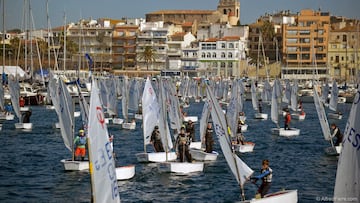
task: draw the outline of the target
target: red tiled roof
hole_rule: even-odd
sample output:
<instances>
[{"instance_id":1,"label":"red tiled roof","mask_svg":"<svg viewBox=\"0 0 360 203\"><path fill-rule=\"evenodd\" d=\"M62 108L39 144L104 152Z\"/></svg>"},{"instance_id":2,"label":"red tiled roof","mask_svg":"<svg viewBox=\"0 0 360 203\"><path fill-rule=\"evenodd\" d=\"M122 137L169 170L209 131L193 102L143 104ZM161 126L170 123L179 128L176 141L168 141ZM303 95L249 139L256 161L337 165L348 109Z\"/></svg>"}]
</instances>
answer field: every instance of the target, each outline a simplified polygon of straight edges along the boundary
<instances>
[{"instance_id":1,"label":"red tiled roof","mask_svg":"<svg viewBox=\"0 0 360 203\"><path fill-rule=\"evenodd\" d=\"M173 36L175 37L176 36L183 36L187 33L183 32L177 32L172 35Z\"/></svg>"},{"instance_id":2,"label":"red tiled roof","mask_svg":"<svg viewBox=\"0 0 360 203\"><path fill-rule=\"evenodd\" d=\"M191 22L184 22L182 25L182 27L192 27L193 23Z\"/></svg>"},{"instance_id":3,"label":"red tiled roof","mask_svg":"<svg viewBox=\"0 0 360 203\"><path fill-rule=\"evenodd\" d=\"M240 40L240 37L238 36L226 36L222 38L219 40L229 41L236 40Z\"/></svg>"},{"instance_id":4,"label":"red tiled roof","mask_svg":"<svg viewBox=\"0 0 360 203\"><path fill-rule=\"evenodd\" d=\"M214 42L218 41L218 38L209 38L204 41L206 42Z\"/></svg>"}]
</instances>

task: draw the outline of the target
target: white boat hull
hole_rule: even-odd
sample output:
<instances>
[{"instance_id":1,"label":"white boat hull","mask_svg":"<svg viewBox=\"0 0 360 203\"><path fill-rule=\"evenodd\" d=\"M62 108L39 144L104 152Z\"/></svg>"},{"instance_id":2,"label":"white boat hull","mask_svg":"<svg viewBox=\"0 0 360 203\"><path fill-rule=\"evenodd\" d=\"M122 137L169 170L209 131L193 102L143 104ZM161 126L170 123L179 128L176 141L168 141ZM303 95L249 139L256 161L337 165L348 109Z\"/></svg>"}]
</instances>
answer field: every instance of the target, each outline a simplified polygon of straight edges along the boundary
<instances>
[{"instance_id":1,"label":"white boat hull","mask_svg":"<svg viewBox=\"0 0 360 203\"><path fill-rule=\"evenodd\" d=\"M134 118L135 116L135 119L142 120L143 119L142 114L135 114Z\"/></svg>"},{"instance_id":2,"label":"white boat hull","mask_svg":"<svg viewBox=\"0 0 360 203\"><path fill-rule=\"evenodd\" d=\"M184 116L184 121L187 122L190 120L193 122L197 122L198 121L198 117L196 116L186 116L185 118Z\"/></svg>"},{"instance_id":3,"label":"white boat hull","mask_svg":"<svg viewBox=\"0 0 360 203\"><path fill-rule=\"evenodd\" d=\"M200 149L201 150L197 149L190 149L190 153L193 159L197 160L198 161L215 161L217 159L218 155L218 153L214 151L211 152L213 153L207 153Z\"/></svg>"},{"instance_id":4,"label":"white boat hull","mask_svg":"<svg viewBox=\"0 0 360 203\"><path fill-rule=\"evenodd\" d=\"M0 120L14 120L15 116L14 114L9 114L7 115L4 114L0 115Z\"/></svg>"},{"instance_id":5,"label":"white boat hull","mask_svg":"<svg viewBox=\"0 0 360 203\"><path fill-rule=\"evenodd\" d=\"M123 129L134 130L136 127L136 123L122 123L122 127Z\"/></svg>"},{"instance_id":6,"label":"white boat hull","mask_svg":"<svg viewBox=\"0 0 360 203\"><path fill-rule=\"evenodd\" d=\"M328 113L328 118L331 119L336 119L341 120L342 118L342 114L334 113Z\"/></svg>"},{"instance_id":7,"label":"white boat hull","mask_svg":"<svg viewBox=\"0 0 360 203\"><path fill-rule=\"evenodd\" d=\"M191 142L189 148L192 149L201 149L202 147L202 143L200 142Z\"/></svg>"},{"instance_id":8,"label":"white boat hull","mask_svg":"<svg viewBox=\"0 0 360 203\"><path fill-rule=\"evenodd\" d=\"M23 107L20 107L20 111L23 112L29 111L29 107L27 106Z\"/></svg>"},{"instance_id":9,"label":"white boat hull","mask_svg":"<svg viewBox=\"0 0 360 203\"><path fill-rule=\"evenodd\" d=\"M66 160L64 159L60 161L63 163L65 171L77 171L88 170L89 168L89 161L82 161Z\"/></svg>"},{"instance_id":10,"label":"white boat hull","mask_svg":"<svg viewBox=\"0 0 360 203\"><path fill-rule=\"evenodd\" d=\"M158 168L160 172L167 172L181 174L187 174L197 172L202 172L204 167L204 163L202 162L189 163L187 162L164 162L158 164Z\"/></svg>"},{"instance_id":11,"label":"white boat hull","mask_svg":"<svg viewBox=\"0 0 360 203\"><path fill-rule=\"evenodd\" d=\"M255 119L260 119L267 120L268 118L268 114L262 113L256 113L255 115Z\"/></svg>"},{"instance_id":12,"label":"white boat hull","mask_svg":"<svg viewBox=\"0 0 360 203\"><path fill-rule=\"evenodd\" d=\"M325 153L330 156L335 156L339 155L342 149L342 146L336 146L334 147L329 147L325 149Z\"/></svg>"},{"instance_id":13,"label":"white boat hull","mask_svg":"<svg viewBox=\"0 0 360 203\"><path fill-rule=\"evenodd\" d=\"M304 120L306 116L306 114L300 115L302 114L297 113L293 113L292 115L291 113L291 117L296 120Z\"/></svg>"},{"instance_id":14,"label":"white boat hull","mask_svg":"<svg viewBox=\"0 0 360 203\"><path fill-rule=\"evenodd\" d=\"M125 121L123 119L117 118L113 118L112 120L112 124L122 125L121 124Z\"/></svg>"},{"instance_id":15,"label":"white boat hull","mask_svg":"<svg viewBox=\"0 0 360 203\"><path fill-rule=\"evenodd\" d=\"M162 152L153 152L151 153L140 153L136 154L136 155L138 162L160 162L173 161L177 159L177 156L175 152L168 152L170 153Z\"/></svg>"},{"instance_id":16,"label":"white boat hull","mask_svg":"<svg viewBox=\"0 0 360 203\"><path fill-rule=\"evenodd\" d=\"M54 125L54 126L56 129L60 129L60 123L58 122L57 121Z\"/></svg>"},{"instance_id":17,"label":"white boat hull","mask_svg":"<svg viewBox=\"0 0 360 203\"><path fill-rule=\"evenodd\" d=\"M300 133L300 129L292 128L290 130L286 130L283 128L273 128L272 131L273 134L286 137L298 136Z\"/></svg>"},{"instance_id":18,"label":"white boat hull","mask_svg":"<svg viewBox=\"0 0 360 203\"><path fill-rule=\"evenodd\" d=\"M15 123L15 128L18 129L32 129L33 125L32 123Z\"/></svg>"},{"instance_id":19,"label":"white boat hull","mask_svg":"<svg viewBox=\"0 0 360 203\"><path fill-rule=\"evenodd\" d=\"M129 166L116 167L116 174L117 180L127 180L133 178L135 174L135 165L127 165Z\"/></svg>"},{"instance_id":20,"label":"white boat hull","mask_svg":"<svg viewBox=\"0 0 360 203\"><path fill-rule=\"evenodd\" d=\"M75 111L74 113L74 117L79 117L81 113L80 111Z\"/></svg>"},{"instance_id":21,"label":"white boat hull","mask_svg":"<svg viewBox=\"0 0 360 203\"><path fill-rule=\"evenodd\" d=\"M50 110L54 110L55 108L55 106L51 105L46 105L46 109Z\"/></svg>"},{"instance_id":22,"label":"white boat hull","mask_svg":"<svg viewBox=\"0 0 360 203\"><path fill-rule=\"evenodd\" d=\"M246 203L297 203L298 201L298 197L297 190L285 190L281 191L273 193L266 195L262 198L258 199L254 199L246 201L243 202Z\"/></svg>"},{"instance_id":23,"label":"white boat hull","mask_svg":"<svg viewBox=\"0 0 360 203\"><path fill-rule=\"evenodd\" d=\"M253 151L255 144L256 143L250 142L245 142L244 144L240 144L234 145L236 151L243 153L249 152L253 152Z\"/></svg>"}]
</instances>

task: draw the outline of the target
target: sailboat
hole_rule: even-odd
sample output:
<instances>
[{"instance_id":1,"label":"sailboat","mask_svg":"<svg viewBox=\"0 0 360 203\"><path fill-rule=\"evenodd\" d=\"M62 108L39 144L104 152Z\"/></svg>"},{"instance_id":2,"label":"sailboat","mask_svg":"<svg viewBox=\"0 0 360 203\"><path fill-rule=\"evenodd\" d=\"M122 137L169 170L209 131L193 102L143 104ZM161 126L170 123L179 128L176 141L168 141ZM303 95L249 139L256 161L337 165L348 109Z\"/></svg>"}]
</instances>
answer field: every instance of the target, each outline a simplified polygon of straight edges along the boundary
<instances>
[{"instance_id":1,"label":"sailboat","mask_svg":"<svg viewBox=\"0 0 360 203\"><path fill-rule=\"evenodd\" d=\"M72 155L72 159L65 159L61 160L64 166L65 171L78 171L85 170L89 169L89 162L85 160L86 161L76 161L74 158L74 115L74 106L71 95L70 95L66 86L64 82L59 78L57 85L55 79L50 79L48 86L50 87L50 96L52 100L54 107L59 119L60 131L66 148L70 151Z\"/></svg>"},{"instance_id":2,"label":"sailboat","mask_svg":"<svg viewBox=\"0 0 360 203\"><path fill-rule=\"evenodd\" d=\"M15 128L18 129L28 129L26 130L32 129L33 126L32 123L23 123L22 114L20 110L19 97L20 99L20 88L18 79L15 77L9 77L8 84L9 90L10 92L12 105L15 113L19 120L19 123L15 123Z\"/></svg>"},{"instance_id":3,"label":"sailboat","mask_svg":"<svg viewBox=\"0 0 360 203\"><path fill-rule=\"evenodd\" d=\"M291 89L291 94L290 98L291 104L290 108L295 112L291 114L291 117L297 120L304 120L306 116L305 112L303 110L301 106L301 109L298 109L298 82L299 81L295 80L293 85ZM300 110L300 114L299 112Z\"/></svg>"},{"instance_id":4,"label":"sailboat","mask_svg":"<svg viewBox=\"0 0 360 203\"><path fill-rule=\"evenodd\" d=\"M351 108L349 118L345 130L343 142L343 148L339 157L336 176L334 191L334 203L351 202L358 202L360 199L360 186L359 182L360 178L360 140L360 101L360 89L359 87L356 94Z\"/></svg>"},{"instance_id":5,"label":"sailboat","mask_svg":"<svg viewBox=\"0 0 360 203\"><path fill-rule=\"evenodd\" d=\"M260 112L259 106L258 102L262 102L260 101L258 101L257 97L257 93L254 81L252 81L251 86L251 93L253 109L257 111L259 111L254 115L255 117L255 119L262 119L267 120L268 118L268 114Z\"/></svg>"},{"instance_id":6,"label":"sailboat","mask_svg":"<svg viewBox=\"0 0 360 203\"><path fill-rule=\"evenodd\" d=\"M156 94L152 86L149 78L147 78L143 92L142 100L143 128L144 148L144 152L136 154L137 160L140 162L162 162L176 160L177 156L175 152L147 152L146 145L150 144L150 140L152 132L155 126L158 125L159 119L159 114L160 108L158 103Z\"/></svg>"},{"instance_id":7,"label":"sailboat","mask_svg":"<svg viewBox=\"0 0 360 203\"><path fill-rule=\"evenodd\" d=\"M191 142L190 147L190 153L193 159L200 161L214 161L217 159L218 155L217 151L212 151L212 153L209 153L205 152L203 146L202 148L202 144L205 139L205 135L208 121L209 121L210 111L211 108L208 101L207 102L207 98L204 103L200 121L200 140L202 141L196 142Z\"/></svg>"},{"instance_id":8,"label":"sailboat","mask_svg":"<svg viewBox=\"0 0 360 203\"><path fill-rule=\"evenodd\" d=\"M279 119L278 117L279 115L278 104L279 100L281 97L281 92L280 81L277 79L276 79L273 86L271 104L271 119L277 126L277 128L273 128L271 129L272 133L280 136L290 137L292 136L296 136L300 134L300 129L294 128L287 129L281 128L280 127L278 123Z\"/></svg>"},{"instance_id":9,"label":"sailboat","mask_svg":"<svg viewBox=\"0 0 360 203\"><path fill-rule=\"evenodd\" d=\"M112 152L108 135L107 124L106 126L102 105L100 101L99 94L99 90L95 82L93 82L92 87L90 101L89 115L88 128L88 143L91 180L92 192L92 202L120 203L120 195L118 189L118 185L116 175L115 165L115 161Z\"/></svg>"},{"instance_id":10,"label":"sailboat","mask_svg":"<svg viewBox=\"0 0 360 203\"><path fill-rule=\"evenodd\" d=\"M340 144L340 146L334 146L334 144L331 137L330 138L331 134L328 121L326 115L324 107L321 101L318 93L316 89L316 85L314 81L315 86L314 84L313 88L314 96L314 101L321 127L323 135L325 139L325 140L330 141L331 145L331 147L326 148L325 151L327 154L332 155L336 155L340 153L342 148Z\"/></svg>"},{"instance_id":11,"label":"sailboat","mask_svg":"<svg viewBox=\"0 0 360 203\"><path fill-rule=\"evenodd\" d=\"M159 83L159 92L160 104L159 125L159 129L161 137L162 142L166 153L168 153L173 147L172 139L171 139L167 116L166 95L165 89L162 78L160 78ZM164 162L158 163L158 168L160 172L168 172L180 174L187 174L197 172L202 172L204 167L204 163L202 162L191 162L193 163L185 162L176 162L167 160ZM175 141L177 137L177 134L175 134Z\"/></svg>"},{"instance_id":12,"label":"sailboat","mask_svg":"<svg viewBox=\"0 0 360 203\"><path fill-rule=\"evenodd\" d=\"M15 115L10 112L6 112L5 109L5 105L4 90L2 81L1 80L0 89L0 111L1 109L0 116L0 120L13 120L15 116Z\"/></svg>"},{"instance_id":13,"label":"sailboat","mask_svg":"<svg viewBox=\"0 0 360 203\"><path fill-rule=\"evenodd\" d=\"M336 113L328 113L328 118L331 119L342 119L342 114L340 112L336 112L337 110L338 98L339 90L336 82L334 79L331 90L331 94L329 104L329 109L335 112Z\"/></svg>"},{"instance_id":14,"label":"sailboat","mask_svg":"<svg viewBox=\"0 0 360 203\"><path fill-rule=\"evenodd\" d=\"M220 105L219 105L209 87L207 85L207 96L212 107L211 110L211 117L213 121L215 131L219 140L220 145L225 158L227 163L236 179L241 189L241 194L243 202L255 203L278 203L280 202L293 203L297 202L297 190L285 190L267 195L260 199L245 200L244 186L245 182L250 178L254 171L232 151L231 146L230 136L228 134L227 127L224 114L222 112Z\"/></svg>"},{"instance_id":15,"label":"sailboat","mask_svg":"<svg viewBox=\"0 0 360 203\"><path fill-rule=\"evenodd\" d=\"M136 128L136 123L134 118L132 122L129 122L129 112L128 114L129 104L130 88L128 84L128 79L125 75L123 82L122 97L122 112L124 117L124 121L122 124L122 128L126 129L133 130ZM134 93L133 91L132 94Z\"/></svg>"}]
</instances>

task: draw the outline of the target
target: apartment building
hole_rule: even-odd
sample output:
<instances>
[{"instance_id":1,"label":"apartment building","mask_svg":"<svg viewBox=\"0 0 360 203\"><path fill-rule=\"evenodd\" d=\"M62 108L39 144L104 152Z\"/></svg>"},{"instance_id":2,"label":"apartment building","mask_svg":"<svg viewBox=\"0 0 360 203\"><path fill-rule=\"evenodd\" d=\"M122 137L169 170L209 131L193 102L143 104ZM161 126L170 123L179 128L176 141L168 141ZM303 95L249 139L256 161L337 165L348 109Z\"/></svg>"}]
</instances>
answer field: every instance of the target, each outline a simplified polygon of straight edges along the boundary
<instances>
[{"instance_id":1,"label":"apartment building","mask_svg":"<svg viewBox=\"0 0 360 203\"><path fill-rule=\"evenodd\" d=\"M293 78L308 80L306 79L321 78L325 78L328 76L329 70L327 62L328 60L327 54L330 29L330 14L327 12L316 11L307 9L305 10L301 10L295 18L295 24L285 24L282 26L283 46L282 50L284 67L282 69L282 78L295 79Z\"/></svg>"},{"instance_id":2,"label":"apartment building","mask_svg":"<svg viewBox=\"0 0 360 203\"><path fill-rule=\"evenodd\" d=\"M335 28L331 30L329 37L328 58L328 62L330 69L329 76L339 81L346 81L350 82L355 80L356 75L356 71L359 67L360 51L359 53L360 43L359 45L360 35L359 24L352 23L348 23L344 22L343 26L332 26Z\"/></svg>"}]
</instances>

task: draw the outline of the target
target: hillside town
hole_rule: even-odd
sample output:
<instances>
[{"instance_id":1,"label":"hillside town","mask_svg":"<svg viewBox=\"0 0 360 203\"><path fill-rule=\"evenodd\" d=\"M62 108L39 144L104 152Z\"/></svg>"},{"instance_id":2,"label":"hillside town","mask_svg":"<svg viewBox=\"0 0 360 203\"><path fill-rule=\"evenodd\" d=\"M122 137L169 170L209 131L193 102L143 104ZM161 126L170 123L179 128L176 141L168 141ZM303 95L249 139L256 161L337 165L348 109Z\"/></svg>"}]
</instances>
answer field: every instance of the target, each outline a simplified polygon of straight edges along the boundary
<instances>
[{"instance_id":1,"label":"hillside town","mask_svg":"<svg viewBox=\"0 0 360 203\"><path fill-rule=\"evenodd\" d=\"M220 0L215 10L160 10L146 13L144 18L130 19L126 18L118 19L81 19L77 22L67 22L64 16L64 26L33 29L30 21L28 27L5 31L1 36L1 44L5 45L5 66L19 66L33 77L38 70L54 70L58 71L71 70L93 71L101 73L106 72L117 75L142 76L150 74L154 75L162 72L173 75L199 76L229 78L239 77L262 78L301 79L306 80L316 78L327 79L335 79L340 82L353 83L359 66L359 19L351 19L341 16L333 16L327 11L305 9L294 13L285 10L275 13L267 13L258 17L257 21L247 25L242 25L240 17L240 2L235 0Z\"/></svg>"}]
</instances>

